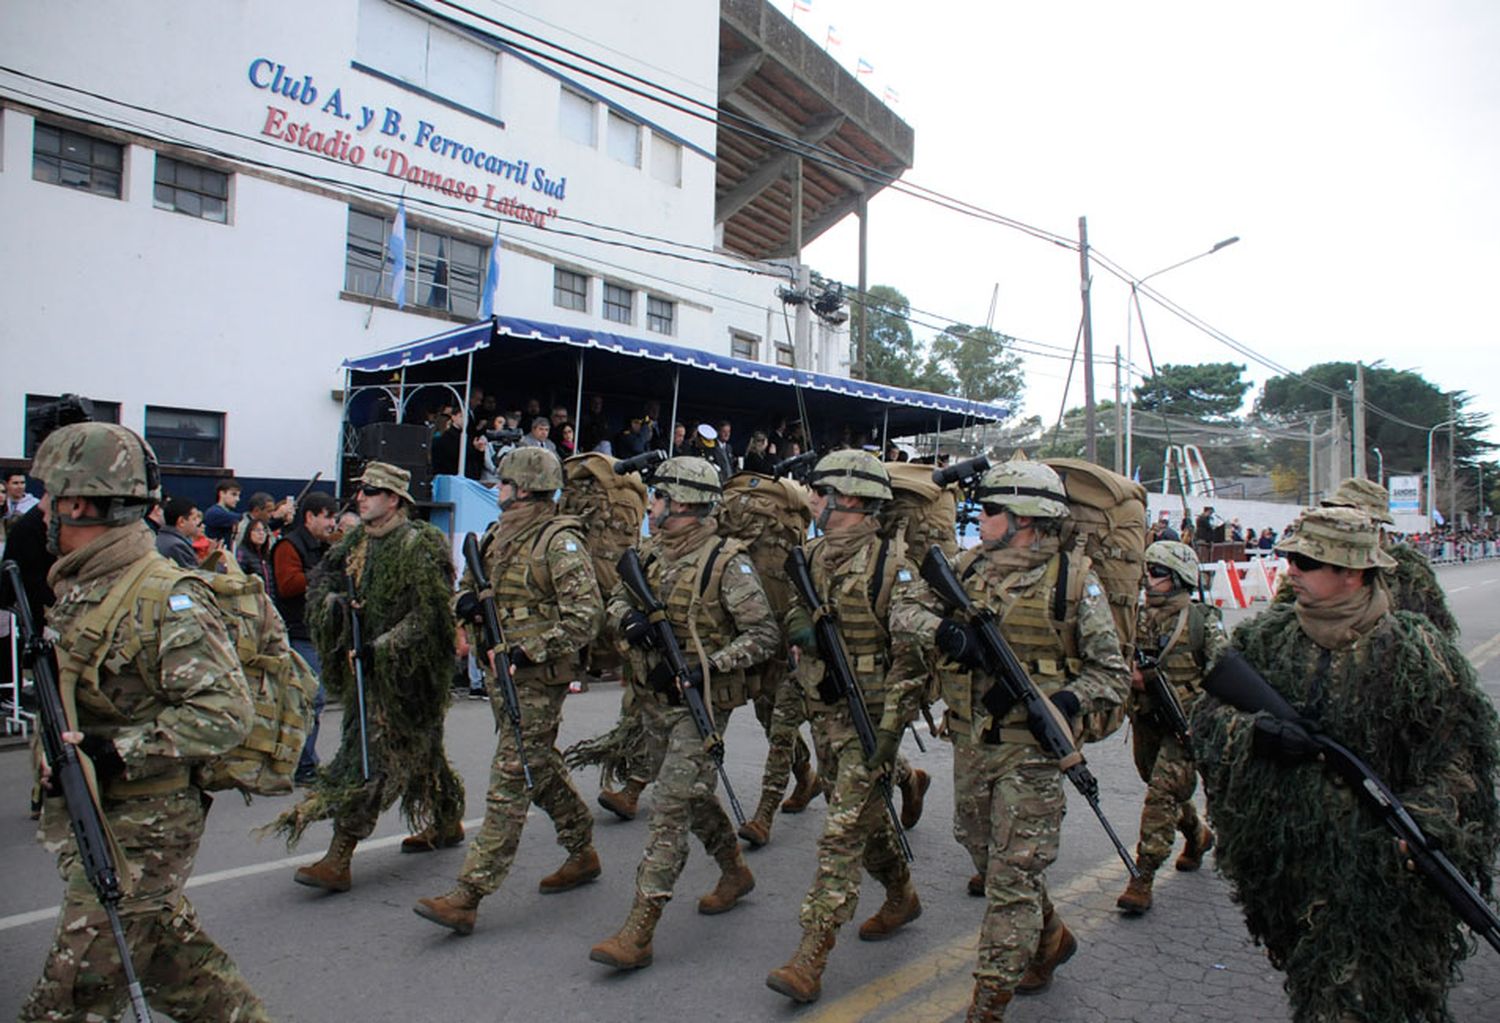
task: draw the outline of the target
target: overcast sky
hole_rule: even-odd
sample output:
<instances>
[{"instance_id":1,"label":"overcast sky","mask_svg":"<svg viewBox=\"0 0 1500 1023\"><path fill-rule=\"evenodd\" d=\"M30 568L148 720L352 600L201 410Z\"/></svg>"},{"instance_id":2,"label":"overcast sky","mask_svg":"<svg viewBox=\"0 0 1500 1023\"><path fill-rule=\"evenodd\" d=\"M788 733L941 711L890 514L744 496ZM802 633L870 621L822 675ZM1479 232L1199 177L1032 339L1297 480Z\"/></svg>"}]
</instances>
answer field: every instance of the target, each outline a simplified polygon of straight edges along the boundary
<instances>
[{"instance_id":1,"label":"overcast sky","mask_svg":"<svg viewBox=\"0 0 1500 1023\"><path fill-rule=\"evenodd\" d=\"M1357 360L1417 371L1443 390L1462 389L1500 426L1500 357L1491 315L1500 222L1500 3L1358 0L1254 3L978 2L917 4L880 0L815 0L795 21L820 43L833 24L840 43L830 51L852 70L861 57L875 69L861 78L878 95L895 88L894 109L915 129L916 163L905 179L1060 234L1076 237L1078 216L1087 215L1091 244L1141 277L1238 234L1241 242L1151 282L1170 298L1277 363L1299 370L1321 361ZM1008 228L972 219L887 190L870 204L869 282L902 289L917 309L982 325L998 282L997 331L1071 350L1079 323L1078 255ZM1248 360L1147 302L1144 316L1158 364ZM1126 345L1127 287L1097 269L1092 307L1097 358ZM1064 358L1028 357L1024 413L1055 420L1068 367ZM855 282L857 237L852 219L808 248L807 261L823 273ZM1273 371L1250 362L1251 399ZM1113 368L1098 368L1098 397L1113 395ZM1082 404L1082 384L1075 378L1068 405ZM1145 366L1137 332L1134 360ZM793 0L772 0L788 14Z\"/></svg>"}]
</instances>

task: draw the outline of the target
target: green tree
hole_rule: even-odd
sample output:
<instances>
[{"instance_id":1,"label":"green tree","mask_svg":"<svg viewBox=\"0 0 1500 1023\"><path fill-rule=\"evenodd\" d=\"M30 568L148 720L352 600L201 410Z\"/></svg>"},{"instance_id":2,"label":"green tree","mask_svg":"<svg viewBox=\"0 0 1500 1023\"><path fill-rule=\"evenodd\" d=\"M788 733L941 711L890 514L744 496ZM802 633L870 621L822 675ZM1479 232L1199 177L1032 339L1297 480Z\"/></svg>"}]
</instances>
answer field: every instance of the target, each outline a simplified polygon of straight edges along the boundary
<instances>
[{"instance_id":1,"label":"green tree","mask_svg":"<svg viewBox=\"0 0 1500 1023\"><path fill-rule=\"evenodd\" d=\"M864 378L873 382L908 388L918 386L917 381L922 375L925 354L910 328L910 302L898 289L884 285L877 285L868 289L851 322L857 325L860 314L868 318L867 342L864 363Z\"/></svg>"},{"instance_id":2,"label":"green tree","mask_svg":"<svg viewBox=\"0 0 1500 1023\"><path fill-rule=\"evenodd\" d=\"M929 372L935 367L940 367L944 377L955 389L948 392L969 400L984 402L1002 401L1017 405L1025 389L1020 357L1012 350L1013 338L987 328L955 324L933 338L927 368Z\"/></svg>"},{"instance_id":3,"label":"green tree","mask_svg":"<svg viewBox=\"0 0 1500 1023\"><path fill-rule=\"evenodd\" d=\"M1135 388L1137 413L1158 411L1208 422L1232 422L1251 384L1241 379L1245 366L1226 362L1191 365L1165 364L1159 367L1156 374Z\"/></svg>"}]
</instances>

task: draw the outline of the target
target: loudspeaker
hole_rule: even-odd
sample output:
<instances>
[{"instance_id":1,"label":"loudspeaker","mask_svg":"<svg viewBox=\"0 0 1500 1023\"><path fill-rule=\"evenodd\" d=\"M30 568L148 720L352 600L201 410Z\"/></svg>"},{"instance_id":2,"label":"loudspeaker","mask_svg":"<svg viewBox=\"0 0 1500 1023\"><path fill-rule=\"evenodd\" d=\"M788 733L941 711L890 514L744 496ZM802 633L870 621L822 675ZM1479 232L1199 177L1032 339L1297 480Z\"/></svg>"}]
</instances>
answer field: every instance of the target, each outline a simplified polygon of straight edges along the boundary
<instances>
[{"instance_id":1,"label":"loudspeaker","mask_svg":"<svg viewBox=\"0 0 1500 1023\"><path fill-rule=\"evenodd\" d=\"M417 466L426 467L429 463L429 451L432 434L427 426L419 424L399 424L386 422L368 424L360 430L358 452L362 459L381 461L411 469Z\"/></svg>"}]
</instances>

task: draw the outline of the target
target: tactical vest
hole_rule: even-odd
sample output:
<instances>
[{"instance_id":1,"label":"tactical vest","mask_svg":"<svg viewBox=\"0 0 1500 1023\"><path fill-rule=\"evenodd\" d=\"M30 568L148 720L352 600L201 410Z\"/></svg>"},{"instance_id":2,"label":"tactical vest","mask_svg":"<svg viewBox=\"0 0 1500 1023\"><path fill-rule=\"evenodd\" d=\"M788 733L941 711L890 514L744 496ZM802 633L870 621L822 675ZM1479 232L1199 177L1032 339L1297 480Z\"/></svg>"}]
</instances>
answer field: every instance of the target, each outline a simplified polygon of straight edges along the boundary
<instances>
[{"instance_id":1,"label":"tactical vest","mask_svg":"<svg viewBox=\"0 0 1500 1023\"><path fill-rule=\"evenodd\" d=\"M1163 618L1148 608L1143 617L1138 638L1144 652L1160 658L1159 666L1165 678L1172 686L1185 710L1190 710L1200 692L1204 669L1204 636L1208 619L1219 612L1200 603L1189 603L1179 613Z\"/></svg>"},{"instance_id":2,"label":"tactical vest","mask_svg":"<svg viewBox=\"0 0 1500 1023\"><path fill-rule=\"evenodd\" d=\"M823 552L823 537L810 541L807 548L811 577L819 595L830 605L838 618L838 628L852 669L858 679L873 716L877 716L890 687L887 675L891 660L888 624L889 602L898 569L905 562L905 543L901 537L882 537L875 533L866 544L830 573L829 558ZM797 675L807 698L816 706L823 704L819 689L827 668L811 649L800 658Z\"/></svg>"},{"instance_id":3,"label":"tactical vest","mask_svg":"<svg viewBox=\"0 0 1500 1023\"><path fill-rule=\"evenodd\" d=\"M1017 594L1007 609L1001 585L1008 578L986 570L983 548L970 548L958 560L957 573L976 606L1002 612L999 619L1003 636L1044 697L1061 689L1080 674L1083 665L1077 647L1078 605L1090 565L1089 558L1076 552L1053 555L1038 578ZM957 735L969 735L987 731L991 722L980 700L994 682L986 675L961 669L944 659L940 669L940 683L948 711L948 728ZM1002 741L1034 741L1026 727L1026 708L1017 706L1002 720Z\"/></svg>"},{"instance_id":4,"label":"tactical vest","mask_svg":"<svg viewBox=\"0 0 1500 1023\"><path fill-rule=\"evenodd\" d=\"M726 566L735 555L745 553L744 542L729 538L713 537L696 552L666 566L659 556L648 559L645 566L648 583L666 607L666 612L684 656L690 665L700 664L699 649L705 656L728 645L735 635L733 622L719 598L721 580ZM745 669L737 668L727 672L713 672L709 684L713 707L717 709L734 709L751 699Z\"/></svg>"},{"instance_id":5,"label":"tactical vest","mask_svg":"<svg viewBox=\"0 0 1500 1023\"><path fill-rule=\"evenodd\" d=\"M507 642L510 646L524 646L528 640L540 638L561 620L546 554L554 539L566 531L582 547L581 522L570 516L556 516L532 527L530 533L522 533L510 541L511 556L498 564L493 561L491 548L498 525L487 532L481 553L487 562L499 620ZM533 675L550 684L566 684L573 676L571 669L577 660L577 651L565 657L517 670L518 679L524 674Z\"/></svg>"},{"instance_id":6,"label":"tactical vest","mask_svg":"<svg viewBox=\"0 0 1500 1023\"><path fill-rule=\"evenodd\" d=\"M801 485L792 480L779 480L753 473L742 473L733 477L726 486L722 503L716 513L720 534L747 542L750 558L764 589L774 615L781 621L790 607L792 598L791 585L786 576L785 563L792 550L804 540L811 521L811 509Z\"/></svg>"}]
</instances>

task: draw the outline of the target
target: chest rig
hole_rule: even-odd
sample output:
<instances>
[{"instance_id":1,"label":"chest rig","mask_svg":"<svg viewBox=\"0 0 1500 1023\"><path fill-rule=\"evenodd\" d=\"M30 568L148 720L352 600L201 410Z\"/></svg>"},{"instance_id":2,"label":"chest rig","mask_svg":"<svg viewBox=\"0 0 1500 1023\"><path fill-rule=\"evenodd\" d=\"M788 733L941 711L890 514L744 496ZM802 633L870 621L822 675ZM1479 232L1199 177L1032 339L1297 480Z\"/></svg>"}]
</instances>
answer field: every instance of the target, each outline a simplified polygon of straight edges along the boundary
<instances>
[{"instance_id":1,"label":"chest rig","mask_svg":"<svg viewBox=\"0 0 1500 1023\"><path fill-rule=\"evenodd\" d=\"M570 516L555 516L520 532L503 544L496 539L498 526L492 526L481 543L481 553L488 565L499 619L507 641L512 646L531 645L528 641L537 640L536 646L546 646L541 638L560 621L553 582L546 555L550 545L562 532L570 532L582 551L581 522ZM552 660L517 671L542 676L548 681L568 681L572 673L561 670L575 659L566 658L561 661Z\"/></svg>"},{"instance_id":2,"label":"chest rig","mask_svg":"<svg viewBox=\"0 0 1500 1023\"><path fill-rule=\"evenodd\" d=\"M685 656L690 664L706 663L708 655L728 645L733 636L734 624L720 598L720 587L726 565L736 556L745 552L743 541L721 537L711 537L698 550L667 564L658 552L645 561L647 581L666 607L666 614ZM725 672L713 671L708 686L714 709L730 709L742 705L750 698L745 669L739 668Z\"/></svg>"},{"instance_id":3,"label":"chest rig","mask_svg":"<svg viewBox=\"0 0 1500 1023\"><path fill-rule=\"evenodd\" d=\"M815 588L838 618L838 629L852 667L873 713L884 701L888 689L887 672L890 666L890 635L887 625L890 598L896 574L905 557L905 543L900 537L882 537L877 534L840 564L834 566L823 537L808 543L809 566ZM798 678L809 700L826 703L820 688L827 670L812 648L799 661Z\"/></svg>"}]
</instances>

